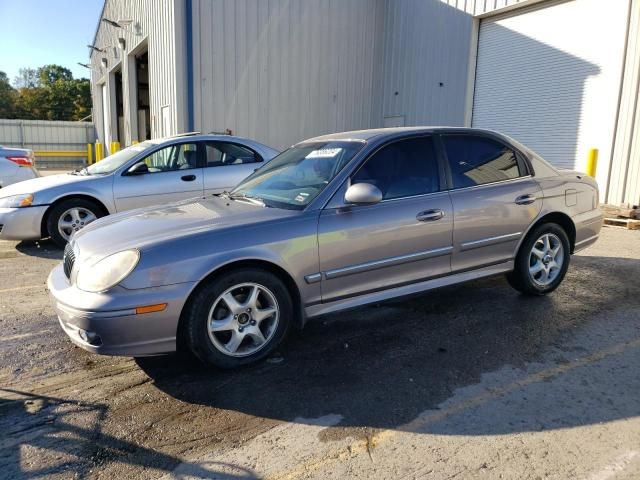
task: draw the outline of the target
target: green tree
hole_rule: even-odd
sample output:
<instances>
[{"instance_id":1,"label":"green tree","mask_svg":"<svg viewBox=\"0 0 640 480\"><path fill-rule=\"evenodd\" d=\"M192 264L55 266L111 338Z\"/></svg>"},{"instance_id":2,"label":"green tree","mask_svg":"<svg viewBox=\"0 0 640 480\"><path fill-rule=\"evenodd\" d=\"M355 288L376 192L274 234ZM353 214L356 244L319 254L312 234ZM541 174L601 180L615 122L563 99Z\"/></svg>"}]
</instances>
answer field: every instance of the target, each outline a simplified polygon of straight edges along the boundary
<instances>
[{"instance_id":1,"label":"green tree","mask_svg":"<svg viewBox=\"0 0 640 480\"><path fill-rule=\"evenodd\" d=\"M68 69L58 65L46 65L38 69L38 75L40 82L40 86L46 87L60 81L65 82L72 81L73 77L72 72Z\"/></svg>"},{"instance_id":2,"label":"green tree","mask_svg":"<svg viewBox=\"0 0 640 480\"><path fill-rule=\"evenodd\" d=\"M0 118L13 118L15 113L15 108L16 94L15 90L11 85L5 72L0 71Z\"/></svg>"},{"instance_id":3,"label":"green tree","mask_svg":"<svg viewBox=\"0 0 640 480\"><path fill-rule=\"evenodd\" d=\"M91 114L92 99L91 96L91 85L89 79L84 78L82 79L77 79L73 80L75 87L75 91L74 108L72 118L74 120L79 120L84 119Z\"/></svg>"},{"instance_id":4,"label":"green tree","mask_svg":"<svg viewBox=\"0 0 640 480\"><path fill-rule=\"evenodd\" d=\"M15 88L33 88L39 85L39 81L38 70L31 68L20 68L18 75L14 80L13 84Z\"/></svg>"},{"instance_id":5,"label":"green tree","mask_svg":"<svg viewBox=\"0 0 640 480\"><path fill-rule=\"evenodd\" d=\"M91 111L91 98L90 83L88 79L74 79L70 70L58 65L46 65L36 70L27 68L21 69L14 82L18 90L13 89L4 75L4 85L0 75L0 118L36 119L41 120L79 120L89 115ZM3 107L6 102L7 107Z\"/></svg>"},{"instance_id":6,"label":"green tree","mask_svg":"<svg viewBox=\"0 0 640 480\"><path fill-rule=\"evenodd\" d=\"M17 91L15 106L15 114L14 118L29 120L45 120L50 119L49 112L50 108L48 102L48 98L47 91L40 87L34 87L32 88L22 88Z\"/></svg>"}]
</instances>

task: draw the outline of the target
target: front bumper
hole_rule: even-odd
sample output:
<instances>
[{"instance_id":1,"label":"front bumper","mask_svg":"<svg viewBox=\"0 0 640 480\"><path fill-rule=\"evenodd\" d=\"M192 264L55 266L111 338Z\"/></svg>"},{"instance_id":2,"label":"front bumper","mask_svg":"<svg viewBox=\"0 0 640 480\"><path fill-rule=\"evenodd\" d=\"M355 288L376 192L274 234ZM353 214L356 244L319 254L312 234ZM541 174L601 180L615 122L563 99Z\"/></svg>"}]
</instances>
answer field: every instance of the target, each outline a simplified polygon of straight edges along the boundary
<instances>
[{"instance_id":1,"label":"front bumper","mask_svg":"<svg viewBox=\"0 0 640 480\"><path fill-rule=\"evenodd\" d=\"M50 274L48 280L48 288L61 326L73 343L93 353L108 355L137 356L154 355L176 351L176 337L179 318L185 302L196 283L184 283L166 286L132 290L116 287L105 293L91 293L83 291L70 284L63 271L62 265L58 265ZM145 314L135 314L136 307L158 304L167 302L167 307L164 311Z\"/></svg>"},{"instance_id":2,"label":"front bumper","mask_svg":"<svg viewBox=\"0 0 640 480\"><path fill-rule=\"evenodd\" d=\"M42 238L42 224L43 218L48 206L33 206L35 207L13 208L0 208L0 224L2 227L0 230L0 240L37 240Z\"/></svg>"}]
</instances>

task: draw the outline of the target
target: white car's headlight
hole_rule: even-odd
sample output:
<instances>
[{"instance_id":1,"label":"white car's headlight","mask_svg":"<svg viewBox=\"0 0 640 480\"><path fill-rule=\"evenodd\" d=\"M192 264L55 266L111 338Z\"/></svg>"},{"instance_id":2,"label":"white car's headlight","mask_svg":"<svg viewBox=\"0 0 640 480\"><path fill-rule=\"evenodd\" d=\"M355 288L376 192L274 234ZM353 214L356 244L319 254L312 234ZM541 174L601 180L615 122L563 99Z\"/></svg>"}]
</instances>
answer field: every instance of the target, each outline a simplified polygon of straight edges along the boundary
<instances>
[{"instance_id":1,"label":"white car's headlight","mask_svg":"<svg viewBox=\"0 0 640 480\"><path fill-rule=\"evenodd\" d=\"M20 195L16 195L0 198L0 208L12 208L27 207L32 205L34 200L33 194L22 194Z\"/></svg>"},{"instance_id":2,"label":"white car's headlight","mask_svg":"<svg viewBox=\"0 0 640 480\"><path fill-rule=\"evenodd\" d=\"M119 283L127 277L134 269L138 263L140 256L139 250L126 250L109 256L90 266L81 267L76 278L76 284L79 289L90 292L102 292L111 288Z\"/></svg>"}]
</instances>

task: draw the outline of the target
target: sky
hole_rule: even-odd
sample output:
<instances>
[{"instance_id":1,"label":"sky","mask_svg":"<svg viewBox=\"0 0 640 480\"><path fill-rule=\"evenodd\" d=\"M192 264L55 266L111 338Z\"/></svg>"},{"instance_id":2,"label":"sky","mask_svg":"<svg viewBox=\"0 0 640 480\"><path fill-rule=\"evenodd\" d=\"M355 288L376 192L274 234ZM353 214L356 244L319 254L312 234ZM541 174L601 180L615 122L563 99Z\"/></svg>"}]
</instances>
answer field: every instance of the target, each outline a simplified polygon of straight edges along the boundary
<instances>
[{"instance_id":1,"label":"sky","mask_svg":"<svg viewBox=\"0 0 640 480\"><path fill-rule=\"evenodd\" d=\"M12 82L17 75L20 68L28 67L37 68L47 64L59 64L71 70L75 78L88 78L89 71L76 62L87 63L89 59L89 49L85 46L92 43L104 0L0 0L0 71L4 71Z\"/></svg>"}]
</instances>

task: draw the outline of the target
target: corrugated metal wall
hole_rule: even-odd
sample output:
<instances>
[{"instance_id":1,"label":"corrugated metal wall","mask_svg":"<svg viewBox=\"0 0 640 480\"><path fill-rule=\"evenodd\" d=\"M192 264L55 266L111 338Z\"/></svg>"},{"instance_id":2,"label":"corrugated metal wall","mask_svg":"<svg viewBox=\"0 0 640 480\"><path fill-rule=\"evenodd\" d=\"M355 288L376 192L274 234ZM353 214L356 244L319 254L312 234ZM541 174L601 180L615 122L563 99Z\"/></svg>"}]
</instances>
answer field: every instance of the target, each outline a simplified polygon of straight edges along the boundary
<instances>
[{"instance_id":1,"label":"corrugated metal wall","mask_svg":"<svg viewBox=\"0 0 640 480\"><path fill-rule=\"evenodd\" d=\"M40 152L61 151L76 151L84 153L87 151L87 143L95 142L95 132L94 125L89 122L17 120L0 119L0 144L7 147L28 148L34 150L37 156L37 166L42 167L67 167L79 164L84 164L85 159L77 157L49 157Z\"/></svg>"},{"instance_id":2,"label":"corrugated metal wall","mask_svg":"<svg viewBox=\"0 0 640 480\"><path fill-rule=\"evenodd\" d=\"M516 4L523 0L388 0L385 27L384 80L384 116L389 125L440 125L461 126L465 123L466 92L469 76L469 60L471 51L473 28L473 16Z\"/></svg>"},{"instance_id":3,"label":"corrugated metal wall","mask_svg":"<svg viewBox=\"0 0 640 480\"><path fill-rule=\"evenodd\" d=\"M606 202L612 204L630 203L634 205L640 205L640 49L640 0L632 0L625 65L614 147L611 166L610 181L607 189Z\"/></svg>"},{"instance_id":4,"label":"corrugated metal wall","mask_svg":"<svg viewBox=\"0 0 640 480\"><path fill-rule=\"evenodd\" d=\"M236 134L251 137L281 149L305 138L328 132L371 127L379 124L381 87L380 83L384 0L287 0L275 1L253 0L194 0L193 5L194 33L194 70L195 128L204 131L223 131L228 128Z\"/></svg>"},{"instance_id":5,"label":"corrugated metal wall","mask_svg":"<svg viewBox=\"0 0 640 480\"><path fill-rule=\"evenodd\" d=\"M610 0L604 11L600 0L575 0L566 2L543 2L538 7L482 20L480 27L473 112L473 126L494 129L510 135L534 150L557 167L585 171L589 149L597 148L601 154L597 174L598 184L606 186L622 66L628 8L628 0ZM566 26L572 22L580 26L567 34ZM604 187L600 195L604 199Z\"/></svg>"},{"instance_id":6,"label":"corrugated metal wall","mask_svg":"<svg viewBox=\"0 0 640 480\"><path fill-rule=\"evenodd\" d=\"M125 88L125 104L128 96L128 79L127 56L144 42L148 44L151 121L151 133L153 138L159 136L161 131L160 116L162 107L168 107L170 114L170 133L184 132L186 125L186 89L184 0L107 0L104 9L102 17L112 20L132 20L133 23L125 28L119 28L100 22L95 44L97 48L106 49L105 53L95 52L91 55L94 115L94 120L100 141L105 141L104 134L102 103L100 84L107 83L109 94L113 96L113 76L107 75L120 67L123 71L123 84ZM125 107L125 129L128 138L118 139L123 145L136 137L135 129L131 128L131 117L136 113L133 107L129 116ZM126 40L126 52L120 49L118 41L119 36ZM101 67L102 58L107 58L108 64L107 69ZM111 115L112 123L115 130L115 121Z\"/></svg>"},{"instance_id":7,"label":"corrugated metal wall","mask_svg":"<svg viewBox=\"0 0 640 480\"><path fill-rule=\"evenodd\" d=\"M472 15L518 3L514 0L271 0L193 0L195 128L204 131L223 131L227 128L238 134L252 137L282 149L306 137L337 131L393 125L443 124L460 125L464 124L465 102L472 29Z\"/></svg>"}]
</instances>

